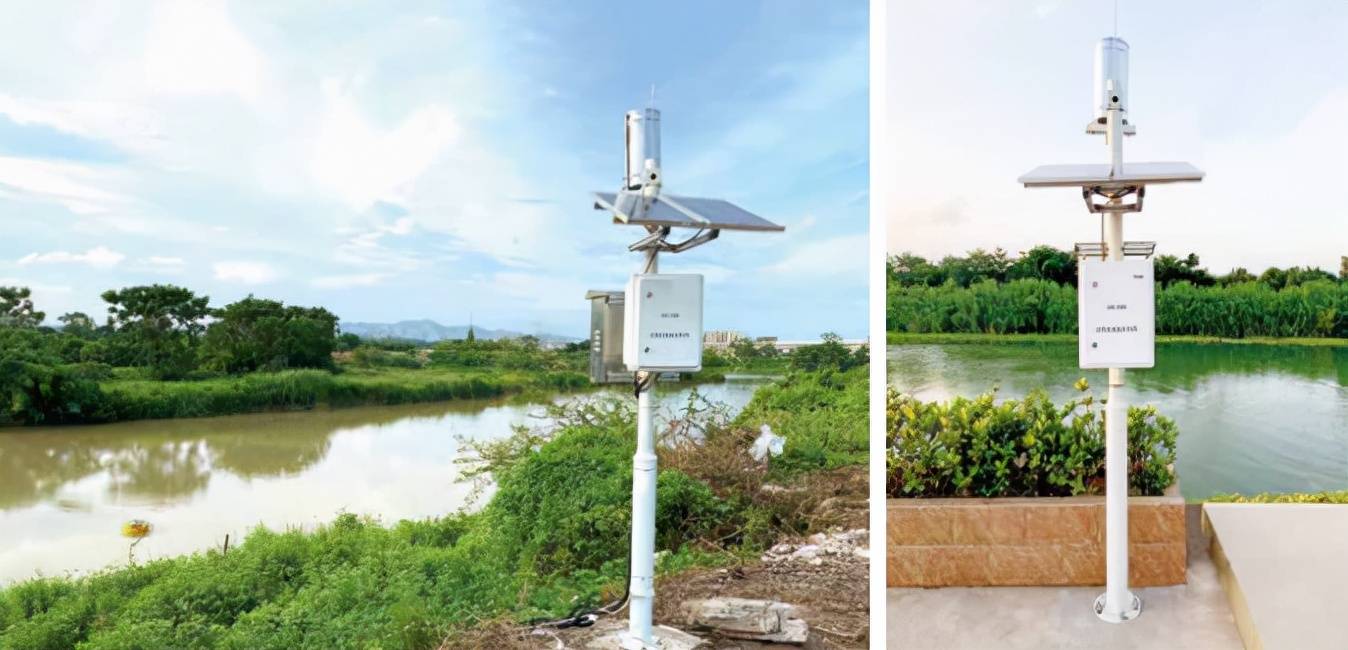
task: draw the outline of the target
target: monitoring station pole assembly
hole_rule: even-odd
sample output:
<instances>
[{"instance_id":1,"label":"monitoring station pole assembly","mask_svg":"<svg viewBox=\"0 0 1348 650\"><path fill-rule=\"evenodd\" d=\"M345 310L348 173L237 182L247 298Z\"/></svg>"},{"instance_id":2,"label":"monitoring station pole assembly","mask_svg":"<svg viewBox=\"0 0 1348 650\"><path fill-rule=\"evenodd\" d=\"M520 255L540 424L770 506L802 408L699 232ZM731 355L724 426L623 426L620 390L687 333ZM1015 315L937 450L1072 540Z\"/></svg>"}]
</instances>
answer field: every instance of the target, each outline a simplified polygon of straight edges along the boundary
<instances>
[{"instance_id":1,"label":"monitoring station pole assembly","mask_svg":"<svg viewBox=\"0 0 1348 650\"><path fill-rule=\"evenodd\" d=\"M626 367L634 373L634 389L638 402L637 446L633 461L633 489L629 595L629 628L620 641L623 649L646 650L657 648L653 626L655 517L657 465L653 404L650 392L657 377L661 372L689 372L701 369L702 344L702 275L659 274L658 257L660 252L679 253L716 239L722 230L781 231L785 229L723 200L674 196L661 193L659 110L650 108L625 114L626 172L618 193L594 192L594 208L611 213L615 224L642 226L648 234L627 248L644 256L640 272L629 277L624 304L623 357ZM691 237L674 243L668 239L674 228L689 228L697 230Z\"/></svg>"},{"instance_id":2,"label":"monitoring station pole assembly","mask_svg":"<svg viewBox=\"0 0 1348 650\"><path fill-rule=\"evenodd\" d=\"M1154 366L1155 297L1153 260L1154 242L1127 242L1123 240L1123 214L1141 211L1147 184L1200 181L1205 174L1186 162L1123 163L1123 136L1135 134L1135 126L1128 121L1128 44L1118 37L1106 37L1096 45L1094 75L1094 118L1087 126L1087 134L1104 134L1110 154L1109 164L1044 165L1018 178L1025 187L1079 187L1090 214L1101 214L1103 242L1078 243L1079 366L1084 369L1108 369L1108 390L1105 414L1106 526L1106 590L1093 604L1099 618L1115 624L1135 618L1141 611L1141 600L1128 590L1128 548L1127 405L1123 393L1125 368L1150 368ZM1123 200L1132 195L1132 203Z\"/></svg>"}]
</instances>

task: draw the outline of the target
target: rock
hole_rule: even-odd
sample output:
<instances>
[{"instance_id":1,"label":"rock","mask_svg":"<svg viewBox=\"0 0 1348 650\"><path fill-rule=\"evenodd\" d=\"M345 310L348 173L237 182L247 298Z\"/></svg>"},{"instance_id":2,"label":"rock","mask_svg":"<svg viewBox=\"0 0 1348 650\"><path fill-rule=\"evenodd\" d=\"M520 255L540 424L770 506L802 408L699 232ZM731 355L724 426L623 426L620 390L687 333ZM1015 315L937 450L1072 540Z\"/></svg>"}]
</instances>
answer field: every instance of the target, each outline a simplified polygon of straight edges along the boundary
<instances>
[{"instance_id":1,"label":"rock","mask_svg":"<svg viewBox=\"0 0 1348 650\"><path fill-rule=\"evenodd\" d=\"M816 558L820 553L820 546L811 544L798 547L791 555L792 558L797 559L803 559L810 560Z\"/></svg>"},{"instance_id":2,"label":"rock","mask_svg":"<svg viewBox=\"0 0 1348 650\"><path fill-rule=\"evenodd\" d=\"M685 601L681 607L686 623L692 628L712 631L725 637L796 644L804 644L809 637L809 624L795 616L795 606L777 601L736 598L710 598Z\"/></svg>"}]
</instances>

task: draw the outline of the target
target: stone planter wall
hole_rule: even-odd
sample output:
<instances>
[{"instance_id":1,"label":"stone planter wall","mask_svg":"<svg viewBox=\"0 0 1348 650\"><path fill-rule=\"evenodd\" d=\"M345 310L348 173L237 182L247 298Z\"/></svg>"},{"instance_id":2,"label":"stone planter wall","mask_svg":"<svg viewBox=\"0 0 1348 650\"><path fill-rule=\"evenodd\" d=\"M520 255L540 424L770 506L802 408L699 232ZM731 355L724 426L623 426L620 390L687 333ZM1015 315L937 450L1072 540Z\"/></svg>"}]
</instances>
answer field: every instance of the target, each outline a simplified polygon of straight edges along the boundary
<instances>
[{"instance_id":1,"label":"stone planter wall","mask_svg":"<svg viewBox=\"0 0 1348 650\"><path fill-rule=\"evenodd\" d=\"M893 587L1103 585L1105 577L1104 500L1101 496L976 499L890 499L887 510L887 585ZM1157 497L1132 497L1129 501L1130 556L1129 583L1135 587L1183 584L1186 580L1186 540L1184 499L1178 495Z\"/></svg>"}]
</instances>

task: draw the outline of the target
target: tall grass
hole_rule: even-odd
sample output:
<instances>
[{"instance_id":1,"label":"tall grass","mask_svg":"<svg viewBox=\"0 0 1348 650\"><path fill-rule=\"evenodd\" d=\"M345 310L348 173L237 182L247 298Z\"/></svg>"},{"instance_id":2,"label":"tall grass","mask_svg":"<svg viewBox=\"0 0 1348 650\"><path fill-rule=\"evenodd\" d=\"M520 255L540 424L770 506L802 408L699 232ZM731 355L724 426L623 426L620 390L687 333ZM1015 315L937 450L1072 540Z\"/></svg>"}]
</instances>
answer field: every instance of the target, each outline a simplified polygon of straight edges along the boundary
<instances>
[{"instance_id":1,"label":"tall grass","mask_svg":"<svg viewBox=\"0 0 1348 650\"><path fill-rule=\"evenodd\" d=\"M1158 289L1156 296L1156 325L1158 334L1235 338L1258 337L1348 337L1348 284L1321 280L1275 290L1264 283L1247 282L1223 286L1198 287L1183 281ZM1002 283L986 280L964 288L954 284L935 286L889 286L887 306L887 328L892 331L913 333L1068 334L1077 332L1077 295L1074 287L1043 280L1025 279Z\"/></svg>"},{"instance_id":2,"label":"tall grass","mask_svg":"<svg viewBox=\"0 0 1348 650\"><path fill-rule=\"evenodd\" d=\"M588 384L586 377L576 372L514 373L485 372L463 373L384 369L368 371L351 371L337 374L316 370L296 370L189 381L113 380L102 383L103 401L100 413L102 419L114 421L144 419L194 417L284 409L311 408L318 405L345 406L372 404L401 404L458 399L489 398L536 388L553 389L576 389Z\"/></svg>"}]
</instances>

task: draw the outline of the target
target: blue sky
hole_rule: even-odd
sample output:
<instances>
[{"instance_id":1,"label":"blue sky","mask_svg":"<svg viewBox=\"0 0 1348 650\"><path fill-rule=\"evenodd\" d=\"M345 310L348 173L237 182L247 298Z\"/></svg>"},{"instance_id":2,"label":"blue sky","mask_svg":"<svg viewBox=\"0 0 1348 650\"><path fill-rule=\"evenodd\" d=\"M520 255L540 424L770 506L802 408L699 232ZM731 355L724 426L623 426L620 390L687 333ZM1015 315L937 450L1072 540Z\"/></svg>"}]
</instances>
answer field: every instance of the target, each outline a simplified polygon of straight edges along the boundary
<instances>
[{"instance_id":1,"label":"blue sky","mask_svg":"<svg viewBox=\"0 0 1348 650\"><path fill-rule=\"evenodd\" d=\"M1160 253L1198 253L1205 266L1220 273L1241 265L1257 272L1270 266L1315 265L1337 273L1340 255L1348 255L1348 204L1336 197L1348 182L1348 4L1340 0L1257 2L1119 0L1118 35L1131 43L1129 116L1139 133L1125 140L1124 160L1189 160L1208 174L1200 185L1157 186L1148 192L1144 212L1125 218L1125 239L1157 241ZM889 132L883 145L895 152L895 182L885 187L888 251L910 250L931 257L997 245L1015 253L1042 242L1069 249L1073 242L1099 239L1099 218L1087 215L1079 194L1068 190L1025 190L1014 179L1039 163L1108 162L1103 138L1082 133L1091 115L1092 56L1095 43L1112 32L1114 2L1041 0L1011 3L956 1L906 4L889 12L887 70Z\"/></svg>"},{"instance_id":2,"label":"blue sky","mask_svg":"<svg viewBox=\"0 0 1348 650\"><path fill-rule=\"evenodd\" d=\"M727 198L788 227L784 235L728 233L711 245L661 261L667 272L701 272L707 276L707 326L789 338L813 337L828 329L853 338L866 334L866 241L868 206L868 57L866 4L775 1L756 3L396 3L240 3L10 4L0 40L0 283L29 285L50 319L70 309L103 314L98 294L108 288L156 282L189 286L219 305L249 294L329 307L346 321L424 319L526 330L583 336L588 288L619 288L638 261L624 246L640 235L591 210L588 191L616 189L622 172L622 114L647 104L652 83L662 114L664 184L671 193Z\"/></svg>"}]
</instances>

